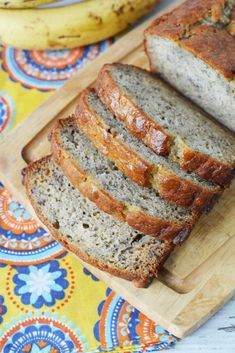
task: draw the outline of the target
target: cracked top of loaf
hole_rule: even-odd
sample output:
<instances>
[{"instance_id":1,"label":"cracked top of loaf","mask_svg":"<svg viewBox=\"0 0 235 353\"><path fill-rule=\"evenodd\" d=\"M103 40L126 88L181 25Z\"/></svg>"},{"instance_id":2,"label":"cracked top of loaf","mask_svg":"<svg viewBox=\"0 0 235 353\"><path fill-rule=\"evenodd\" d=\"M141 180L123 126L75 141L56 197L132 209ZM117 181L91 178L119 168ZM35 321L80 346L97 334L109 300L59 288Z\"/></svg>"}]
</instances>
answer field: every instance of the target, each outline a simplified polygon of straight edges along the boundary
<instances>
[{"instance_id":1,"label":"cracked top of loaf","mask_svg":"<svg viewBox=\"0 0 235 353\"><path fill-rule=\"evenodd\" d=\"M161 17L156 19L146 31L144 35L156 35L165 37L178 43L178 45L188 50L211 66L225 76L229 80L235 79L235 0L187 0L177 8Z\"/></svg>"}]
</instances>

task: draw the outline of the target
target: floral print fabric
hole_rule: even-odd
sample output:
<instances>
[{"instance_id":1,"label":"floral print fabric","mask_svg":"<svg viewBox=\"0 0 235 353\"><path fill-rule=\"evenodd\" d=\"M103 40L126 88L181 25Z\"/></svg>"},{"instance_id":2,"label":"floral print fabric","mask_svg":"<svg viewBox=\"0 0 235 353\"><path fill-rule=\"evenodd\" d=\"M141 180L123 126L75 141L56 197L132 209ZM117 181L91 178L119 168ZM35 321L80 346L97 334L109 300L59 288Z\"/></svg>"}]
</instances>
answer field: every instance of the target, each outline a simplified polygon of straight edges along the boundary
<instances>
[{"instance_id":1,"label":"floral print fabric","mask_svg":"<svg viewBox=\"0 0 235 353\"><path fill-rule=\"evenodd\" d=\"M36 222L4 185L0 183L0 353L66 353L111 351L116 352L154 352L169 348L175 342L175 338L156 323L154 323L107 287L86 269L45 231ZM57 88L61 86L72 74L83 67L113 43L112 39L88 47L58 51L27 51L4 47L0 47L0 139L5 138L9 131L30 113Z\"/></svg>"}]
</instances>

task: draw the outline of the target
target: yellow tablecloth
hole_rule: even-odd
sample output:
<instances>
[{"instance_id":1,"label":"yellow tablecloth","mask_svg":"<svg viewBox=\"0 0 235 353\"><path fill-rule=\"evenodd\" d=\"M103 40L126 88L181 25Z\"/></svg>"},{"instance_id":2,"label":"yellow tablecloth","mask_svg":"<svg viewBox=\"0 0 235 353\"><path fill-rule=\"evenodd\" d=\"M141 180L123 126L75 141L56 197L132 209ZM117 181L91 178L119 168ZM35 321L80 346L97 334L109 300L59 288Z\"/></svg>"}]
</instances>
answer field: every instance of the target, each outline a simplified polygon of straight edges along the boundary
<instances>
[{"instance_id":1,"label":"yellow tablecloth","mask_svg":"<svg viewBox=\"0 0 235 353\"><path fill-rule=\"evenodd\" d=\"M147 318L87 271L73 256L69 254L41 228L37 224L1 183L0 186L0 353L65 353L106 351L125 352L153 352L168 348L175 342L175 338L158 325ZM85 65L112 44L113 40L111 39L92 46L70 50L56 51L24 51L0 46L0 140L4 137L13 127L26 117L57 88L61 86L71 75Z\"/></svg>"}]
</instances>

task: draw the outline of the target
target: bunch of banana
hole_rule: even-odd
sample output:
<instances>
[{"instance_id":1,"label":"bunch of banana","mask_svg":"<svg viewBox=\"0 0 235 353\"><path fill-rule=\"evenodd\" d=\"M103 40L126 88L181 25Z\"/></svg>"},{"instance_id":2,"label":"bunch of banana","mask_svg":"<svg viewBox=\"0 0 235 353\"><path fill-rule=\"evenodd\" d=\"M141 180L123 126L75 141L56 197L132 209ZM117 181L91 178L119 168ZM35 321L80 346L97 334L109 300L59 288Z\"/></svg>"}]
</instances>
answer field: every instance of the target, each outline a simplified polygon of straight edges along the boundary
<instances>
[{"instance_id":1,"label":"bunch of banana","mask_svg":"<svg viewBox=\"0 0 235 353\"><path fill-rule=\"evenodd\" d=\"M0 42L9 46L27 49L35 49L37 50L71 48L90 44L104 39L114 35L123 30L130 24L134 22L153 8L160 0L88 0L88 1L77 3L63 7L50 8L46 9L25 9L21 10L9 9L0 9Z\"/></svg>"},{"instance_id":2,"label":"bunch of banana","mask_svg":"<svg viewBox=\"0 0 235 353\"><path fill-rule=\"evenodd\" d=\"M0 0L0 8L16 8L20 9L23 8L32 8L38 6L43 5L57 1L59 0Z\"/></svg>"}]
</instances>

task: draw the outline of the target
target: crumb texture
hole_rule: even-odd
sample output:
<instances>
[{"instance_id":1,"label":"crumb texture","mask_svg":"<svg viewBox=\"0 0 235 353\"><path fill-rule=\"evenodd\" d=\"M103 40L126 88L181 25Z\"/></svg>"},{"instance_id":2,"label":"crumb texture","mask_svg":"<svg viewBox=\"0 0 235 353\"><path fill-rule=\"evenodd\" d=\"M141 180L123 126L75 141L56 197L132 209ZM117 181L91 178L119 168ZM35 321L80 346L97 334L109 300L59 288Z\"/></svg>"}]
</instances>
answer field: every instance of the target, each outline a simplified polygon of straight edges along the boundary
<instances>
[{"instance_id":1,"label":"crumb texture","mask_svg":"<svg viewBox=\"0 0 235 353\"><path fill-rule=\"evenodd\" d=\"M153 70L160 73L162 77L184 94L186 96L195 102L207 112L233 131L235 131L235 117L234 113L235 109L235 0L188 0L176 9L156 20L145 33L147 51L150 59L151 66Z\"/></svg>"},{"instance_id":2,"label":"crumb texture","mask_svg":"<svg viewBox=\"0 0 235 353\"><path fill-rule=\"evenodd\" d=\"M78 248L85 254L102 265L105 264L116 270L125 271L134 278L151 278L156 274L157 269L163 258L167 254L169 250L167 243L159 241L155 238L142 234L134 230L124 223L120 222L99 210L92 202L82 196L69 182L52 160L48 158L43 160L34 167L30 174L29 186L31 195L38 208L46 221L69 242Z\"/></svg>"},{"instance_id":3,"label":"crumb texture","mask_svg":"<svg viewBox=\"0 0 235 353\"><path fill-rule=\"evenodd\" d=\"M113 65L111 70L113 78L124 91L148 116L158 124L167 132L175 138L180 137L190 148L203 154L208 155L224 163L235 163L235 140L232 135L227 133L204 115L195 107L194 107L162 81L158 78L153 76L147 72L137 68L123 65ZM167 66L172 65L176 62L177 54L169 48L161 51L158 45L158 50L162 53L169 53L163 65ZM197 86L194 90L201 96L200 78L198 78ZM185 69L185 65L177 65L181 67L181 78ZM179 77L173 74L171 80L179 81ZM195 77L197 77L198 71L195 66L194 70L190 70L195 72ZM225 97L224 106L230 98ZM217 93L219 99L220 90L218 89ZM159 42L165 40L159 37ZM221 102L224 97L220 97ZM235 103L235 92L233 92L234 96ZM188 85L192 84L189 81ZM206 87L210 89L213 87Z\"/></svg>"},{"instance_id":4,"label":"crumb texture","mask_svg":"<svg viewBox=\"0 0 235 353\"><path fill-rule=\"evenodd\" d=\"M211 183L203 180L193 173L189 173L180 168L179 166L168 158L159 156L149 149L142 141L135 137L126 129L125 125L110 112L104 105L93 91L91 91L88 97L89 103L94 111L98 114L115 135L125 144L129 147L145 160L154 165L158 168L162 167L180 178L190 181L203 187L206 187L210 189L214 190L218 188Z\"/></svg>"},{"instance_id":5,"label":"crumb texture","mask_svg":"<svg viewBox=\"0 0 235 353\"><path fill-rule=\"evenodd\" d=\"M88 140L84 134L77 128L75 123L71 121L67 124L62 126L59 131L59 142L61 146L73 160L75 160L78 166L82 168L85 173L93 178L93 180L99 184L101 188L108 192L111 196L127 205L140 209L147 214L157 218L182 223L189 221L193 215L185 209L171 204L160 197L155 190L151 188L141 187L128 178L119 170L117 168L114 163L106 158L102 153L97 150L90 140Z\"/></svg>"}]
</instances>

